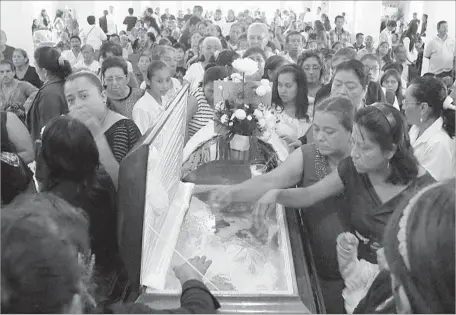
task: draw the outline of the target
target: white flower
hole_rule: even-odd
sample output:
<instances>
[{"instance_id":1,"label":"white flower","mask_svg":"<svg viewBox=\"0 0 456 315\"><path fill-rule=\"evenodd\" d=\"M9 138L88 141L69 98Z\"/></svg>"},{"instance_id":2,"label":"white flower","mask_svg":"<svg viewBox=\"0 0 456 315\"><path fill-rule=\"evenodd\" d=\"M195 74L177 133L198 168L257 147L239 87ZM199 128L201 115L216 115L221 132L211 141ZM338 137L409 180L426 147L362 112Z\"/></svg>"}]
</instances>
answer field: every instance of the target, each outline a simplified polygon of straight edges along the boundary
<instances>
[{"instance_id":1,"label":"white flower","mask_svg":"<svg viewBox=\"0 0 456 315\"><path fill-rule=\"evenodd\" d=\"M259 118L258 120L258 124L260 128L264 128L265 127L267 122L266 121L264 118Z\"/></svg>"},{"instance_id":2,"label":"white flower","mask_svg":"<svg viewBox=\"0 0 456 315\"><path fill-rule=\"evenodd\" d=\"M219 111L223 110L225 108L224 101L222 101L218 102L215 106L215 109Z\"/></svg>"},{"instance_id":3,"label":"white flower","mask_svg":"<svg viewBox=\"0 0 456 315\"><path fill-rule=\"evenodd\" d=\"M253 60L248 58L243 58L245 59L238 59L234 60L232 64L235 69L241 73L246 74L244 75L250 76L254 75L259 69L258 68L258 64L257 62Z\"/></svg>"},{"instance_id":4,"label":"white flower","mask_svg":"<svg viewBox=\"0 0 456 315\"><path fill-rule=\"evenodd\" d=\"M231 78L234 81L242 82L243 78L243 76L241 74L237 73L232 73Z\"/></svg>"},{"instance_id":5,"label":"white flower","mask_svg":"<svg viewBox=\"0 0 456 315\"><path fill-rule=\"evenodd\" d=\"M222 115L221 119L221 123L226 124L228 121L228 117L225 113L224 115Z\"/></svg>"},{"instance_id":6,"label":"white flower","mask_svg":"<svg viewBox=\"0 0 456 315\"><path fill-rule=\"evenodd\" d=\"M261 137L264 141L268 141L272 136L272 134L268 131L267 130L263 132Z\"/></svg>"},{"instance_id":7,"label":"white flower","mask_svg":"<svg viewBox=\"0 0 456 315\"><path fill-rule=\"evenodd\" d=\"M246 117L247 116L245 111L242 109L238 109L234 112L234 116L239 120L244 120Z\"/></svg>"},{"instance_id":8,"label":"white flower","mask_svg":"<svg viewBox=\"0 0 456 315\"><path fill-rule=\"evenodd\" d=\"M264 116L263 115L262 111L261 111L257 109L255 109L253 114L256 118L260 118Z\"/></svg>"},{"instance_id":9,"label":"white flower","mask_svg":"<svg viewBox=\"0 0 456 315\"><path fill-rule=\"evenodd\" d=\"M269 119L266 124L268 129L274 129L276 125L276 121L271 119Z\"/></svg>"},{"instance_id":10,"label":"white flower","mask_svg":"<svg viewBox=\"0 0 456 315\"><path fill-rule=\"evenodd\" d=\"M265 95L266 95L267 91L267 88L263 85L261 85L256 88L256 94L261 97Z\"/></svg>"},{"instance_id":11,"label":"white flower","mask_svg":"<svg viewBox=\"0 0 456 315\"><path fill-rule=\"evenodd\" d=\"M229 80L227 77L223 79L224 82L228 82Z\"/></svg>"},{"instance_id":12,"label":"white flower","mask_svg":"<svg viewBox=\"0 0 456 315\"><path fill-rule=\"evenodd\" d=\"M233 122L230 122L229 125L230 127L233 126Z\"/></svg>"},{"instance_id":13,"label":"white flower","mask_svg":"<svg viewBox=\"0 0 456 315\"><path fill-rule=\"evenodd\" d=\"M250 115L248 115L247 118L248 121L251 121L252 120L252 116Z\"/></svg>"},{"instance_id":14,"label":"white flower","mask_svg":"<svg viewBox=\"0 0 456 315\"><path fill-rule=\"evenodd\" d=\"M258 108L261 112L262 111L265 109L265 105L262 103L261 102L258 106Z\"/></svg>"},{"instance_id":15,"label":"white flower","mask_svg":"<svg viewBox=\"0 0 456 315\"><path fill-rule=\"evenodd\" d=\"M224 86L220 85L217 87L221 90L223 90L223 87Z\"/></svg>"},{"instance_id":16,"label":"white flower","mask_svg":"<svg viewBox=\"0 0 456 315\"><path fill-rule=\"evenodd\" d=\"M261 85L266 86L270 86L270 81L266 79L262 79L260 82Z\"/></svg>"}]
</instances>

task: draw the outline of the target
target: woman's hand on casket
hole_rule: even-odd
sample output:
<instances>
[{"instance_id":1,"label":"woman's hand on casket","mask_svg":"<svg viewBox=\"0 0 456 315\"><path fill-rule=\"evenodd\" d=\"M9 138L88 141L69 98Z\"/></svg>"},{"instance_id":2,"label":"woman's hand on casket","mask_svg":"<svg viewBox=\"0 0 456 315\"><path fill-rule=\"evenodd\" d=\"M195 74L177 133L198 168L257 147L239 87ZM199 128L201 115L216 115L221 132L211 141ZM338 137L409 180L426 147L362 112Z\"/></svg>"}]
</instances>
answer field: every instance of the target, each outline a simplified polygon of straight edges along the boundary
<instances>
[{"instance_id":1,"label":"woman's hand on casket","mask_svg":"<svg viewBox=\"0 0 456 315\"><path fill-rule=\"evenodd\" d=\"M190 259L185 263L183 265L174 267L174 271L176 276L180 281L182 285L186 282L190 280L197 280L202 281L202 278L205 274L212 263L212 260L207 260L206 256L196 256Z\"/></svg>"},{"instance_id":2,"label":"woman's hand on casket","mask_svg":"<svg viewBox=\"0 0 456 315\"><path fill-rule=\"evenodd\" d=\"M276 189L270 190L260 198L254 211L252 217L254 231L255 229L259 235L256 235L257 237L263 234L267 229L267 225L266 223L269 213L275 209L276 205L277 196L280 190Z\"/></svg>"}]
</instances>

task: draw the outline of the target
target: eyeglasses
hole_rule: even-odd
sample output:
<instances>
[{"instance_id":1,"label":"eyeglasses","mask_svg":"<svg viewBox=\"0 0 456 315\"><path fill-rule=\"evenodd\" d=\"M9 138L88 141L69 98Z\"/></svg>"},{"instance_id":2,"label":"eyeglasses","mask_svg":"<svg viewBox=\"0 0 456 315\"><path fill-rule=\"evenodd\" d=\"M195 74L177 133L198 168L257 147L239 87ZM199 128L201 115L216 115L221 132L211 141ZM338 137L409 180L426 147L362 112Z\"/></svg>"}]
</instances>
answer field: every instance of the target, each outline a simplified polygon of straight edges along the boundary
<instances>
[{"instance_id":1,"label":"eyeglasses","mask_svg":"<svg viewBox=\"0 0 456 315\"><path fill-rule=\"evenodd\" d=\"M379 68L374 66L375 67L364 66L364 69L366 73L370 72L370 71L374 72L378 72L379 70Z\"/></svg>"},{"instance_id":2,"label":"eyeglasses","mask_svg":"<svg viewBox=\"0 0 456 315\"><path fill-rule=\"evenodd\" d=\"M123 77L111 77L105 78L105 82L108 83L113 83L115 81L116 83L121 82L124 78L125 80L125 76L121 76Z\"/></svg>"},{"instance_id":3,"label":"eyeglasses","mask_svg":"<svg viewBox=\"0 0 456 315\"><path fill-rule=\"evenodd\" d=\"M304 71L309 71L311 70L316 71L320 71L321 69L321 67L319 66L307 66L303 67Z\"/></svg>"}]
</instances>

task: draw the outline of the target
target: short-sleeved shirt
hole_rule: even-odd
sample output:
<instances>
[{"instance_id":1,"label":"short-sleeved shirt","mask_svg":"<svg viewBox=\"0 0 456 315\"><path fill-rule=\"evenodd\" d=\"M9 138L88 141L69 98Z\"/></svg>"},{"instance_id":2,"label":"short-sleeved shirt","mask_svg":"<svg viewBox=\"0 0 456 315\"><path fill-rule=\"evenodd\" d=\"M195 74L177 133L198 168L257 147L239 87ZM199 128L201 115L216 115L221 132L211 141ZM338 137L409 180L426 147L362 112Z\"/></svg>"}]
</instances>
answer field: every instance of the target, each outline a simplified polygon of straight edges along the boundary
<instances>
[{"instance_id":1,"label":"short-sleeved shirt","mask_svg":"<svg viewBox=\"0 0 456 315\"><path fill-rule=\"evenodd\" d=\"M195 90L191 91L190 95L194 96L197 101L197 111L189 122L188 124L189 132L189 136L191 137L202 128L207 125L209 121L213 120L215 112L215 110L209 105L205 96L202 88L198 88Z\"/></svg>"},{"instance_id":2,"label":"short-sleeved shirt","mask_svg":"<svg viewBox=\"0 0 456 315\"><path fill-rule=\"evenodd\" d=\"M122 161L128 153L135 145L140 138L141 134L138 128L132 120L128 119L121 119L112 125L104 134L112 152L114 156L118 163Z\"/></svg>"},{"instance_id":3,"label":"short-sleeved shirt","mask_svg":"<svg viewBox=\"0 0 456 315\"><path fill-rule=\"evenodd\" d=\"M427 172L423 175L413 180L409 184L402 192L383 204L376 192L367 174L362 174L358 173L354 165L351 157L347 157L338 164L338 173L344 185L344 193L347 198L348 204L348 212L350 223L355 231L356 235L360 241L359 252L359 257L373 263L377 263L376 254L375 249L371 246L373 242L381 243L384 229L391 215L399 204L413 197L419 190L435 181L433 177Z\"/></svg>"},{"instance_id":4,"label":"short-sleeved shirt","mask_svg":"<svg viewBox=\"0 0 456 315\"><path fill-rule=\"evenodd\" d=\"M443 72L452 71L453 69L453 60L456 55L456 50L455 39L448 36L444 41L440 37L436 36L425 45L424 52L424 57L429 59L429 68L428 72L435 74L439 74Z\"/></svg>"},{"instance_id":5,"label":"short-sleeved shirt","mask_svg":"<svg viewBox=\"0 0 456 315\"><path fill-rule=\"evenodd\" d=\"M36 69L32 66L28 66L23 78L18 78L16 72L15 78L21 81L25 81L30 83L35 86L35 87L40 88L42 87L43 83L40 79L38 73L37 75Z\"/></svg>"},{"instance_id":6,"label":"short-sleeved shirt","mask_svg":"<svg viewBox=\"0 0 456 315\"><path fill-rule=\"evenodd\" d=\"M351 43L351 34L343 29L339 33L336 29L329 31L329 37L331 46L335 44L337 42L347 43Z\"/></svg>"},{"instance_id":7,"label":"short-sleeved shirt","mask_svg":"<svg viewBox=\"0 0 456 315\"><path fill-rule=\"evenodd\" d=\"M127 32L132 31L130 30L134 27L138 20L136 16L126 16L123 22L124 25L127 25Z\"/></svg>"}]
</instances>

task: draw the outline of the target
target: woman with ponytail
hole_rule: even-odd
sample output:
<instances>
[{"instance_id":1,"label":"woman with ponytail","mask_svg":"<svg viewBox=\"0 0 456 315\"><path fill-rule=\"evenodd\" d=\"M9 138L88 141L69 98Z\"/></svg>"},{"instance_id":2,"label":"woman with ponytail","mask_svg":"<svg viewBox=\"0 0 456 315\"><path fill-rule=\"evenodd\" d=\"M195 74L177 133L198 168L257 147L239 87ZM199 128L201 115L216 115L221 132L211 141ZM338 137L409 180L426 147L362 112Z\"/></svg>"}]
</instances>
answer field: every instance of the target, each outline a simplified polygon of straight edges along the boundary
<instances>
[{"instance_id":1,"label":"woman with ponytail","mask_svg":"<svg viewBox=\"0 0 456 315\"><path fill-rule=\"evenodd\" d=\"M455 135L455 106L445 101L447 97L447 89L444 83L439 79L429 76L415 79L407 89L402 107L408 122L412 126L409 132L411 144L414 150L414 153L420 164L437 180L441 180L454 177L456 173L456 165L454 135Z\"/></svg>"},{"instance_id":2,"label":"woman with ponytail","mask_svg":"<svg viewBox=\"0 0 456 315\"><path fill-rule=\"evenodd\" d=\"M65 200L73 206L84 210L90 222L89 230L92 252L95 256L95 280L99 286L97 297L97 302L110 301L116 301L123 296L128 281L124 272L124 267L120 258L117 237L117 217L116 192L114 184L111 178L101 165L99 151L95 140L90 130L79 120L66 116L54 118L44 129L41 142L37 144L36 169L36 175L40 188L40 192L49 192Z\"/></svg>"},{"instance_id":3,"label":"woman with ponytail","mask_svg":"<svg viewBox=\"0 0 456 315\"><path fill-rule=\"evenodd\" d=\"M358 258L376 264L377 260L376 252L382 239L384 229L396 206L401 202L409 199L415 194L417 190L435 181L419 164L413 154L413 150L408 139L407 126L402 114L395 108L383 103L376 103L370 106L359 109L356 113L351 140L351 156L343 159L331 173L316 184L303 188L276 189L268 191L259 201L259 206L254 213L254 226L258 226L260 231L264 230L267 215L271 208L277 203L284 205L285 209L309 207L327 198L343 193L348 201L347 213L351 227L359 241ZM217 204L222 203L223 198L219 198Z\"/></svg>"},{"instance_id":4,"label":"woman with ponytail","mask_svg":"<svg viewBox=\"0 0 456 315\"><path fill-rule=\"evenodd\" d=\"M34 55L37 74L44 83L37 93L27 115L27 125L33 141L39 139L41 130L52 118L68 113L68 107L64 92L64 86L65 80L72 70L70 63L62 57L59 51L51 47L41 47L36 50Z\"/></svg>"}]
</instances>

